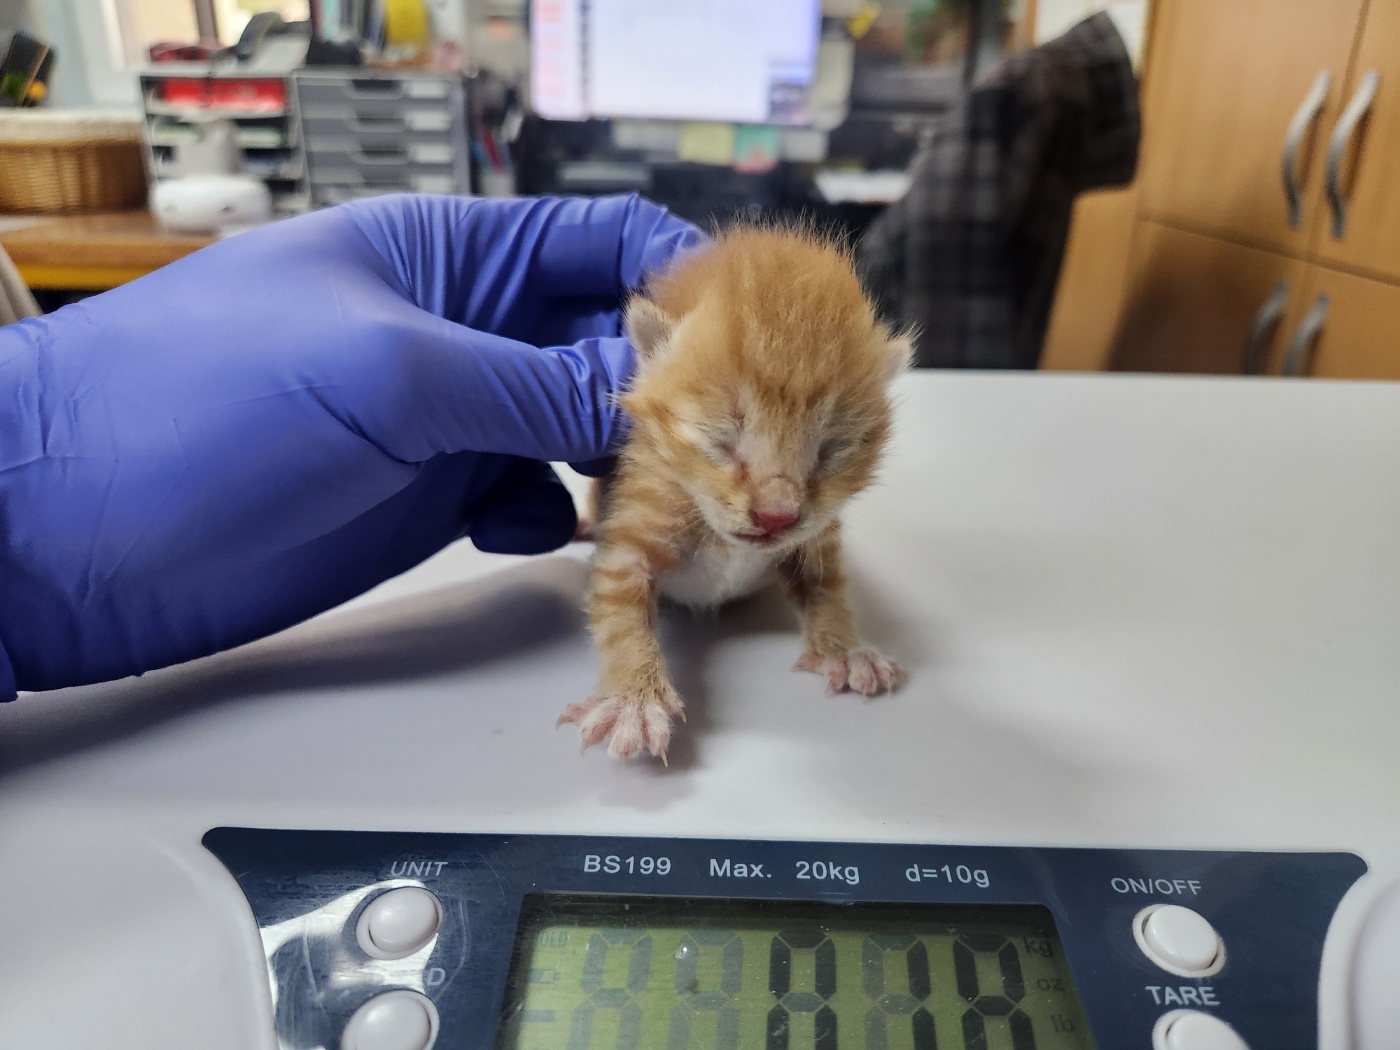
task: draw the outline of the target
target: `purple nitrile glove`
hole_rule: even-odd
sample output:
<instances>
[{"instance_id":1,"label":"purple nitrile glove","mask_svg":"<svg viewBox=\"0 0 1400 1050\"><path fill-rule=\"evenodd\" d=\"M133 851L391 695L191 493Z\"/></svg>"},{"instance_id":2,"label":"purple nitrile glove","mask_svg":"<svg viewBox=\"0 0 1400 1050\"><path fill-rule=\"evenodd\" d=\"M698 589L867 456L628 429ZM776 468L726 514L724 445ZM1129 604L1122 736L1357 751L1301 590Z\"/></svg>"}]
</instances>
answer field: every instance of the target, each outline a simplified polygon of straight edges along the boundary
<instances>
[{"instance_id":1,"label":"purple nitrile glove","mask_svg":"<svg viewBox=\"0 0 1400 1050\"><path fill-rule=\"evenodd\" d=\"M43 317L0 328L0 696L122 677L214 652L275 632L360 594L466 535L483 551L539 553L567 544L577 523L571 498L545 461L592 461L617 449L626 425L612 398L631 374L633 351L620 334L620 306L631 289L702 235L642 198L496 200L392 195L290 219L218 243L146 277Z\"/></svg>"}]
</instances>

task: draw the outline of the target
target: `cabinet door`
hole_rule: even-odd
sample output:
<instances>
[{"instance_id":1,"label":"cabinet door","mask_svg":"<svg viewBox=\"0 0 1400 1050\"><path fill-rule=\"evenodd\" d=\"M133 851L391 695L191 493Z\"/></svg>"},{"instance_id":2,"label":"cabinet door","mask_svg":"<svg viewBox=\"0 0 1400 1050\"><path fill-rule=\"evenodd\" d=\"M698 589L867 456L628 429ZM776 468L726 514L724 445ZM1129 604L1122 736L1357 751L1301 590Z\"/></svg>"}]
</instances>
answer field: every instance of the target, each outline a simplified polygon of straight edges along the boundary
<instances>
[{"instance_id":1,"label":"cabinet door","mask_svg":"<svg viewBox=\"0 0 1400 1050\"><path fill-rule=\"evenodd\" d=\"M1331 209L1318 207L1314 220L1317 226L1316 252L1319 259L1376 273L1389 278L1400 279L1400 0L1370 0L1360 46L1343 104L1355 96L1368 72L1375 71L1379 76L1369 110L1353 130L1342 154L1337 188L1347 203L1345 228L1340 240L1334 234Z\"/></svg>"},{"instance_id":2,"label":"cabinet door","mask_svg":"<svg viewBox=\"0 0 1400 1050\"><path fill-rule=\"evenodd\" d=\"M1244 372L1247 349L1266 303L1273 308L1271 324L1266 314L1258 326L1257 352L1260 371L1270 358L1284 328L1283 312L1298 294L1306 265L1295 259L1143 219L1135 235L1126 305L1115 343L1113 367L1120 370L1221 373Z\"/></svg>"},{"instance_id":3,"label":"cabinet door","mask_svg":"<svg viewBox=\"0 0 1400 1050\"><path fill-rule=\"evenodd\" d=\"M1272 371L1283 371L1288 346L1296 337L1305 317L1312 311L1320 295L1327 296L1327 310L1315 337L1300 349L1300 374L1317 377L1360 379L1400 379L1400 285L1369 279L1317 266L1309 267L1305 287L1292 306L1287 323L1287 335L1278 337Z\"/></svg>"},{"instance_id":4,"label":"cabinet door","mask_svg":"<svg viewBox=\"0 0 1400 1050\"><path fill-rule=\"evenodd\" d=\"M1362 0L1166 0L1157 11L1149 66L1144 128L1143 186L1145 214L1289 253L1302 253L1313 213L1321 207L1326 132L1333 124L1347 75L1349 57L1358 29ZM1303 205L1299 225L1291 228L1280 163L1289 124L1322 69L1332 77L1322 108L1303 137L1294 167Z\"/></svg>"},{"instance_id":5,"label":"cabinet door","mask_svg":"<svg viewBox=\"0 0 1400 1050\"><path fill-rule=\"evenodd\" d=\"M1132 239L1139 193L1135 184L1124 189L1098 191L1080 196L1074 206L1069 236L1039 366L1047 370L1098 371L1107 365L1126 287Z\"/></svg>"}]
</instances>

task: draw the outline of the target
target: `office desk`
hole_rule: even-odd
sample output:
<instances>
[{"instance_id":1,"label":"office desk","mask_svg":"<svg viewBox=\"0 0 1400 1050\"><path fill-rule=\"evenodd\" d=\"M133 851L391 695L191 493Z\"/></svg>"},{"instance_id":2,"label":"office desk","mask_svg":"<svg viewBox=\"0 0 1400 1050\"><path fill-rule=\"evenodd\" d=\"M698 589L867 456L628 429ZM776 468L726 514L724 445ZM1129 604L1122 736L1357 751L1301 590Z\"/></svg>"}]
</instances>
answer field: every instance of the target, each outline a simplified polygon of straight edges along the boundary
<instances>
[{"instance_id":1,"label":"office desk","mask_svg":"<svg viewBox=\"0 0 1400 1050\"><path fill-rule=\"evenodd\" d=\"M149 212L144 210L67 216L25 215L0 215L0 244L12 259L26 283L33 289L68 289L101 290L117 286L171 262L213 242L214 237L167 233Z\"/></svg>"}]
</instances>

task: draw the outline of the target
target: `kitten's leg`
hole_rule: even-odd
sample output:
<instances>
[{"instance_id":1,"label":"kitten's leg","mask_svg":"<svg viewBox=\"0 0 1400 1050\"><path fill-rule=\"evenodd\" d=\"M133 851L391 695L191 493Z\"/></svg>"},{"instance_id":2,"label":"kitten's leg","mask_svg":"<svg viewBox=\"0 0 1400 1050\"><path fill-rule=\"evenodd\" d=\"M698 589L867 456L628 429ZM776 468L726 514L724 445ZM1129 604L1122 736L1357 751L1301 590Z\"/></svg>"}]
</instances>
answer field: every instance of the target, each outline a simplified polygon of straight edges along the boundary
<instances>
[{"instance_id":1,"label":"kitten's leg","mask_svg":"<svg viewBox=\"0 0 1400 1050\"><path fill-rule=\"evenodd\" d=\"M647 530L636 536L612 520L595 556L588 605L591 628L604 665L596 694L566 708L558 721L579 724L584 748L610 738L609 754L621 760L645 749L665 761L673 715L683 717L683 703L669 679L654 630L657 602L655 579L664 568L665 554L643 538L657 526L653 523L638 526Z\"/></svg>"},{"instance_id":2,"label":"kitten's leg","mask_svg":"<svg viewBox=\"0 0 1400 1050\"><path fill-rule=\"evenodd\" d=\"M824 674L830 693L849 690L867 696L893 691L906 677L899 664L876 650L860 643L846 599L846 579L843 571L839 524L802 546L783 562L781 568L789 593L801 615L805 650L793 669Z\"/></svg>"}]
</instances>

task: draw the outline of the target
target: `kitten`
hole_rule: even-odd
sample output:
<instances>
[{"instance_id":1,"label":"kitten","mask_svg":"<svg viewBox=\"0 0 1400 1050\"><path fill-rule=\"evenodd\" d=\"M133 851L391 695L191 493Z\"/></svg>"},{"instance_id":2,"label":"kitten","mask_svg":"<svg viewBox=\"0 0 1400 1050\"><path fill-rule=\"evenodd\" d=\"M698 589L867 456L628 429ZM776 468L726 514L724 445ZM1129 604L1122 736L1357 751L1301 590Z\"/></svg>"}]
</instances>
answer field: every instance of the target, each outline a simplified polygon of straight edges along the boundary
<instances>
[{"instance_id":1,"label":"kitten","mask_svg":"<svg viewBox=\"0 0 1400 1050\"><path fill-rule=\"evenodd\" d=\"M752 593L778 574L801 615L805 649L794 668L824 674L830 692L849 690L868 696L894 689L905 676L897 663L859 642L846 601L838 514L844 503L871 483L892 426L888 384L909 364L910 339L893 335L877 322L846 253L810 231L749 226L724 232L712 246L683 260L627 305L626 328L638 352L638 372L622 402L634 425L614 473L597 491L596 540L587 611L604 666L595 696L566 708L559 721L579 724L584 748L611 737L609 753L621 760L645 749L665 761L673 716L683 716L683 704L669 678L654 630L659 595L693 606L713 606Z\"/></svg>"}]
</instances>

